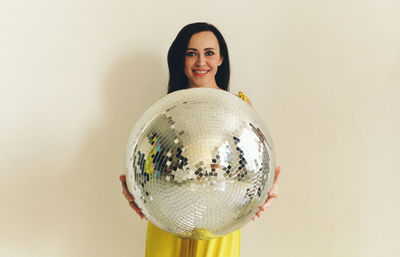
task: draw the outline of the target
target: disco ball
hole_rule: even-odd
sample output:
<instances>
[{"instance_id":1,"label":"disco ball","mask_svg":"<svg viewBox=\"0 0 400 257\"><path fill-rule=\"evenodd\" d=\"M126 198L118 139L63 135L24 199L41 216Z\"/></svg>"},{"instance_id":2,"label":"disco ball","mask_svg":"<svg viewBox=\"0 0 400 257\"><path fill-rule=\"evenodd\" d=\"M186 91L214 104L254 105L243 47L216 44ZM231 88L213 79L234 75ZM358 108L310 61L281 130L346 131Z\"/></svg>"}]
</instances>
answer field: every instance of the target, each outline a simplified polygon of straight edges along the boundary
<instances>
[{"instance_id":1,"label":"disco ball","mask_svg":"<svg viewBox=\"0 0 400 257\"><path fill-rule=\"evenodd\" d=\"M232 232L244 226L255 214L266 199L274 177L275 162L271 139L262 121L253 108L236 96L223 90L206 88L194 88L177 91L167 95L156 102L141 116L133 128L127 149L126 164L127 186L144 215L156 226L181 238L200 239L212 239Z\"/></svg>"}]
</instances>

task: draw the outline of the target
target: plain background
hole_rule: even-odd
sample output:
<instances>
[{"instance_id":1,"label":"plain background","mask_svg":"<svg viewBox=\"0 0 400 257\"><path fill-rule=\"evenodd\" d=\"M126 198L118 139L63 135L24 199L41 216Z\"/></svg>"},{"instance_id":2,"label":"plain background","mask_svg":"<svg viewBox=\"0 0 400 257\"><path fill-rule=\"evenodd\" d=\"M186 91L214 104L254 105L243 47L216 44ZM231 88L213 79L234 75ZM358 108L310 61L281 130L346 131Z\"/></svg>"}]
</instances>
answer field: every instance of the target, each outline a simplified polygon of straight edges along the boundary
<instances>
[{"instance_id":1,"label":"plain background","mask_svg":"<svg viewBox=\"0 0 400 257\"><path fill-rule=\"evenodd\" d=\"M236 1L98 1L82 0L76 1L16 0L0 2L0 256L80 257L95 256L143 256L146 224L131 210L121 193L119 175L124 172L124 152L131 128L140 115L152 103L165 94L168 77L166 58L168 49L179 30L188 23L202 21L213 23L221 30L228 44L232 67L231 92L242 90L252 101L254 107L267 124L275 143L278 163L282 168L279 197L262 217L243 228L241 253L243 257L350 257L400 256L398 248L400 225L399 190L400 124L400 1L370 0Z\"/></svg>"}]
</instances>

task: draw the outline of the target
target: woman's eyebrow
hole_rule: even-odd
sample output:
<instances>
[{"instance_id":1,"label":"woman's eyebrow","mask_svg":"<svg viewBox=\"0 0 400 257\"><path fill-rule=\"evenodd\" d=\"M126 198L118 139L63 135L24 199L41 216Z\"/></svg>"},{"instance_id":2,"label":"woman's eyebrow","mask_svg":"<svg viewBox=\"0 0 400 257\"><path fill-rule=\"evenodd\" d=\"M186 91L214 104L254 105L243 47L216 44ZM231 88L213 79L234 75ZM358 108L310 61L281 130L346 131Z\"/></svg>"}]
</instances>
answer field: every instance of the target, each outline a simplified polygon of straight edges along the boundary
<instances>
[{"instance_id":1,"label":"woman's eyebrow","mask_svg":"<svg viewBox=\"0 0 400 257\"><path fill-rule=\"evenodd\" d=\"M211 47L207 47L209 48L205 48L204 50L215 50L215 48ZM194 48L187 48L187 50L198 51L198 49Z\"/></svg>"}]
</instances>

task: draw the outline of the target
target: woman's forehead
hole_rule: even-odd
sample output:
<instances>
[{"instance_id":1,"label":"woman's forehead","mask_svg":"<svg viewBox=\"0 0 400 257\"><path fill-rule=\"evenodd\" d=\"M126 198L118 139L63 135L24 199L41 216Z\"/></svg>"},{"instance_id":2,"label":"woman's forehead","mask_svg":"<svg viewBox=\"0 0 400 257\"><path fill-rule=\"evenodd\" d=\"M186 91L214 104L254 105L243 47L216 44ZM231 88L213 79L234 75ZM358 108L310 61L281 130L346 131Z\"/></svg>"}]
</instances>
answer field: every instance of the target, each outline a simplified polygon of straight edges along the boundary
<instances>
[{"instance_id":1,"label":"woman's forehead","mask_svg":"<svg viewBox=\"0 0 400 257\"><path fill-rule=\"evenodd\" d=\"M202 31L204 32L200 32L193 34L188 44L188 48L193 48L202 50L206 48L212 48L216 49L217 48L219 49L218 39L216 37L213 32L209 31Z\"/></svg>"}]
</instances>

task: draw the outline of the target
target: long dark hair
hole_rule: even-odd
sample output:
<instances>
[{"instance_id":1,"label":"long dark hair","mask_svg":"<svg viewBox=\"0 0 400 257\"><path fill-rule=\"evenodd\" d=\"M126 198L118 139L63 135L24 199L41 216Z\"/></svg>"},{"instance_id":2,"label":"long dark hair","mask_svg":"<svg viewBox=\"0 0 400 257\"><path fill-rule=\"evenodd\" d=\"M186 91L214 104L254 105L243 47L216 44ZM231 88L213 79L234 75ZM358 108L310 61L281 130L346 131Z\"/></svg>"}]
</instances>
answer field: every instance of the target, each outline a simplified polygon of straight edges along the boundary
<instances>
[{"instance_id":1,"label":"long dark hair","mask_svg":"<svg viewBox=\"0 0 400 257\"><path fill-rule=\"evenodd\" d=\"M222 35L216 27L210 24L203 22L198 22L187 25L181 29L168 51L168 62L169 72L168 93L171 93L175 91L188 88L188 79L184 73L185 57L187 48L189 41L193 34L205 31L209 31L213 32L217 39L219 44L221 58L223 56L223 62L218 68L215 78L218 86L225 91L229 91L230 68L228 50L226 43Z\"/></svg>"}]
</instances>

